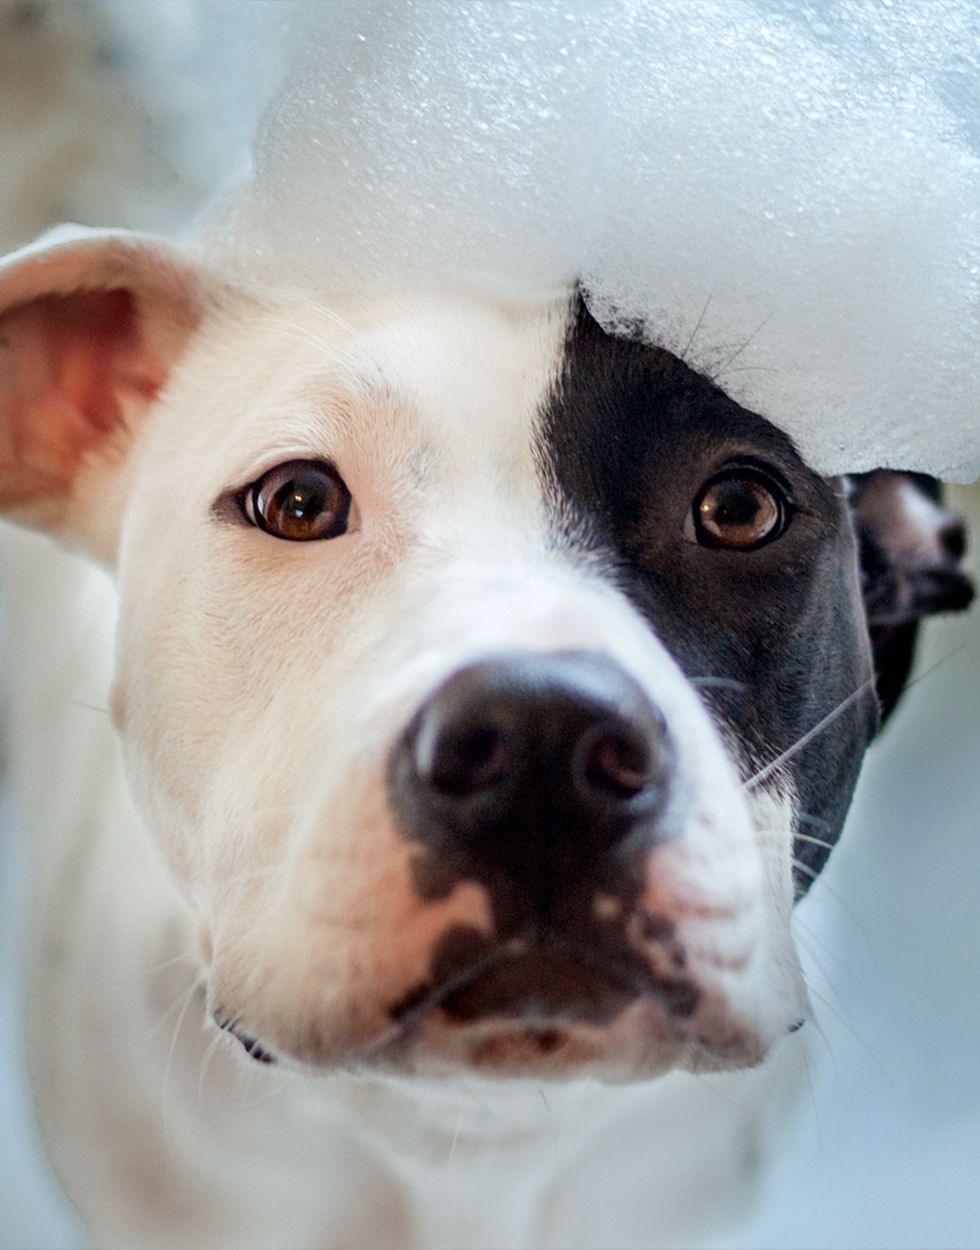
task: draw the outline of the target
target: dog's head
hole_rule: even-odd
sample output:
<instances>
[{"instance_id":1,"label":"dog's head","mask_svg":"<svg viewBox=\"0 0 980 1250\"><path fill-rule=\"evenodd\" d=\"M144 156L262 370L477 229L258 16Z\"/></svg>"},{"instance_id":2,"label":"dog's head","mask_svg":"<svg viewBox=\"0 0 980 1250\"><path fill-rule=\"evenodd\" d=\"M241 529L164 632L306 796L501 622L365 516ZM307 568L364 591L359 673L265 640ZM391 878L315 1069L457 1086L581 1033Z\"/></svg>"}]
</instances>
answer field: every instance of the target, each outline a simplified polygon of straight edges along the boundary
<instances>
[{"instance_id":1,"label":"dog's head","mask_svg":"<svg viewBox=\"0 0 980 1250\"><path fill-rule=\"evenodd\" d=\"M604 334L575 295L521 303L465 292L391 293L317 303L249 294L200 276L187 259L133 239L95 237L14 258L0 274L0 501L11 516L67 535L118 567L120 614L114 707L135 799L195 914L213 1014L256 1057L318 1070L334 1064L430 1073L457 1067L542 1076L586 1072L616 1078L755 1063L808 1013L789 923L793 902L819 873L840 830L865 749L905 678L918 616L970 600L957 564L963 537L926 482L900 473L827 481L810 470L781 432L665 351Z\"/></svg>"}]
</instances>

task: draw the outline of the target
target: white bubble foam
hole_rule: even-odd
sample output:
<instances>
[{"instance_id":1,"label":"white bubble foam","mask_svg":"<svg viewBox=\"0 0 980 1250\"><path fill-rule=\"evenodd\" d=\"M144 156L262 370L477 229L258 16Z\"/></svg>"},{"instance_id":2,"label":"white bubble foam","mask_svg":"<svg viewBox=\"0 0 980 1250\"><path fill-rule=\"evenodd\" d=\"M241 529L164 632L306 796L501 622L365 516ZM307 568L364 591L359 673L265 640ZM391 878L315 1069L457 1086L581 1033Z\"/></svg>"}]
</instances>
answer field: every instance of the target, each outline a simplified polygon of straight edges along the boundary
<instances>
[{"instance_id":1,"label":"white bubble foam","mask_svg":"<svg viewBox=\"0 0 980 1250\"><path fill-rule=\"evenodd\" d=\"M960 481L980 474L980 8L971 0L811 0L587 0L463 3L441 0L291 2L234 6L240 52L237 116L257 117L252 174L211 222L212 245L227 263L264 281L328 290L462 274L539 289L584 279L594 313L609 328L642 324L647 338L682 355L741 402L790 432L813 467L831 473L882 466L915 468Z\"/></svg>"}]
</instances>

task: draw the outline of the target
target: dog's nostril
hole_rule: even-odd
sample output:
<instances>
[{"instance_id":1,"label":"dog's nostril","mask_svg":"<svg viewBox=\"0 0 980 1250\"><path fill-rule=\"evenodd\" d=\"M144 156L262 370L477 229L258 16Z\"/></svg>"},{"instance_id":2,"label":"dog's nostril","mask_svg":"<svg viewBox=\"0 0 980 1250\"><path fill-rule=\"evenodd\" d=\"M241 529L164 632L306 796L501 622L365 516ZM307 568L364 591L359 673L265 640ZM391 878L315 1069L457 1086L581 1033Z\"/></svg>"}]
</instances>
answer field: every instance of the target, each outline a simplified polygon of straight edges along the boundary
<instances>
[{"instance_id":1,"label":"dog's nostril","mask_svg":"<svg viewBox=\"0 0 980 1250\"><path fill-rule=\"evenodd\" d=\"M966 529L961 519L955 516L950 516L945 522L939 532L939 538L943 548L947 555L956 560L962 559L966 551Z\"/></svg>"},{"instance_id":2,"label":"dog's nostril","mask_svg":"<svg viewBox=\"0 0 980 1250\"><path fill-rule=\"evenodd\" d=\"M627 737L623 731L600 725L589 737L584 746L584 778L589 785L614 797L625 799L633 798L651 783L654 773L652 753L647 743L638 737Z\"/></svg>"},{"instance_id":3,"label":"dog's nostril","mask_svg":"<svg viewBox=\"0 0 980 1250\"><path fill-rule=\"evenodd\" d=\"M505 733L499 728L489 725L483 725L460 731L453 730L451 726L439 736L430 750L421 758L417 757L420 775L436 789L447 795L461 797L492 788L506 777L511 767L511 754Z\"/></svg>"},{"instance_id":4,"label":"dog's nostril","mask_svg":"<svg viewBox=\"0 0 980 1250\"><path fill-rule=\"evenodd\" d=\"M425 843L457 871L473 876L504 872L534 886L535 907L543 908L548 897L594 873L598 864L632 854L632 849L664 836L674 756L667 724L637 682L613 660L596 652L515 652L487 657L453 673L426 699L393 747L388 766L388 793L394 818L407 836Z\"/></svg>"}]
</instances>

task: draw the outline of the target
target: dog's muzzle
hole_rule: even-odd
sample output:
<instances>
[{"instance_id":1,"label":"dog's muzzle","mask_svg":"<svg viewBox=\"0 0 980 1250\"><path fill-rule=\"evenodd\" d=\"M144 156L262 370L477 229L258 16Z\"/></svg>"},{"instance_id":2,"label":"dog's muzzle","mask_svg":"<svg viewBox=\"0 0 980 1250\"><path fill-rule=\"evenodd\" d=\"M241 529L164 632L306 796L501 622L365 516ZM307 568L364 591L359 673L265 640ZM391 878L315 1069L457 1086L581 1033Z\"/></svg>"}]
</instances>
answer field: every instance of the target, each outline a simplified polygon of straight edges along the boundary
<instances>
[{"instance_id":1,"label":"dog's muzzle","mask_svg":"<svg viewBox=\"0 0 980 1250\"><path fill-rule=\"evenodd\" d=\"M331 986L311 960L309 1022L299 1034L282 1029L279 1008L239 1013L216 992L222 1013L253 1058L289 1056L316 1067L340 1062L407 1072L434 1072L449 1064L509 1073L564 1074L576 1070L650 1075L678 1065L755 1063L800 1012L797 1004L759 1016L768 956L761 913L762 868L733 775L731 812L697 781L701 760L634 678L609 657L588 651L528 652L495 654L457 670L432 689L398 732L387 761L387 803L399 848L390 855L398 876L378 874L370 893L355 880L350 898L361 922L377 904L377 920L354 928L328 1005L316 1005ZM302 941L335 941L336 931L302 928Z\"/></svg>"}]
</instances>

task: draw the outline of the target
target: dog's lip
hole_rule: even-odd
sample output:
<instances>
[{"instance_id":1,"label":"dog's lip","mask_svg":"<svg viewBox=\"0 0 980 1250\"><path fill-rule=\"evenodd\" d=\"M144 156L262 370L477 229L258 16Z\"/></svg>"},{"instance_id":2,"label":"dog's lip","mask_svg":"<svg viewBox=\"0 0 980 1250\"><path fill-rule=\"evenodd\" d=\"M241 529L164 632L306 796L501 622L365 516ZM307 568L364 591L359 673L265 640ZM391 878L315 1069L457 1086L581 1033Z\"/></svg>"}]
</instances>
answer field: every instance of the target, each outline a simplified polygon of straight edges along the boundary
<instances>
[{"instance_id":1,"label":"dog's lip","mask_svg":"<svg viewBox=\"0 0 980 1250\"><path fill-rule=\"evenodd\" d=\"M235 1038L241 1045L250 1058L262 1064L271 1065L276 1063L275 1057L256 1037L244 1030L236 1019L228 1018L220 1014L214 1014L213 1019L218 1028Z\"/></svg>"},{"instance_id":2,"label":"dog's lip","mask_svg":"<svg viewBox=\"0 0 980 1250\"><path fill-rule=\"evenodd\" d=\"M488 1019L509 1020L515 1024L545 1028L581 1023L599 1027L609 1024L622 1010L639 999L657 999L672 1016L688 1018L696 1008L698 992L688 980L659 977L651 968L647 973L623 965L611 954L569 940L552 937L540 940L514 939L498 945L437 985L417 987L389 1012L402 1035L423 1019L438 1012L446 1022L459 1027L476 1025Z\"/></svg>"}]
</instances>

